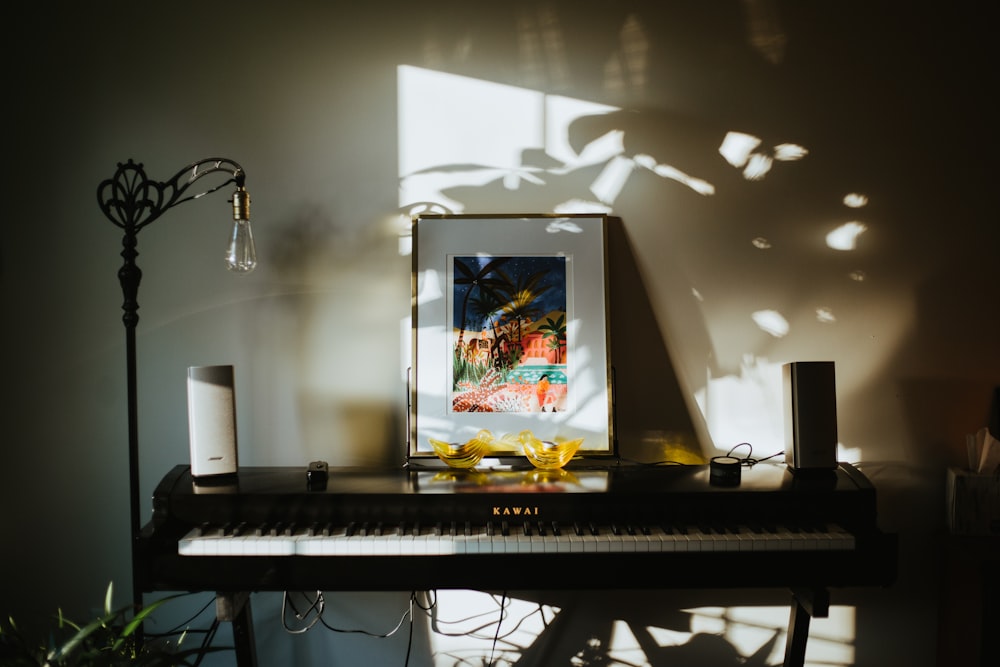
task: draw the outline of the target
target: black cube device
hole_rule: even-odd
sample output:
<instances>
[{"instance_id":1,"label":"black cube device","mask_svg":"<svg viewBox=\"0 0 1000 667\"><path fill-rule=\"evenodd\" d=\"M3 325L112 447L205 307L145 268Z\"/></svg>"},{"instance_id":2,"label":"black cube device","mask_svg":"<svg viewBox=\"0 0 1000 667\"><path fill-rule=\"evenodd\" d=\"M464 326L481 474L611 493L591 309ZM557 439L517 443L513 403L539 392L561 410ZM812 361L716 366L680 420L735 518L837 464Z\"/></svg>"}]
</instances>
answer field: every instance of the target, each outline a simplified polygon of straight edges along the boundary
<instances>
[{"instance_id":1,"label":"black cube device","mask_svg":"<svg viewBox=\"0 0 1000 667\"><path fill-rule=\"evenodd\" d=\"M318 460L310 462L306 470L307 489L311 491L321 491L326 490L328 480L329 468L327 462Z\"/></svg>"},{"instance_id":2,"label":"black cube device","mask_svg":"<svg viewBox=\"0 0 1000 667\"><path fill-rule=\"evenodd\" d=\"M837 467L836 457L838 441L836 397L835 366L833 361L788 362L782 366L785 412L785 463L795 472L823 472L833 470Z\"/></svg>"}]
</instances>

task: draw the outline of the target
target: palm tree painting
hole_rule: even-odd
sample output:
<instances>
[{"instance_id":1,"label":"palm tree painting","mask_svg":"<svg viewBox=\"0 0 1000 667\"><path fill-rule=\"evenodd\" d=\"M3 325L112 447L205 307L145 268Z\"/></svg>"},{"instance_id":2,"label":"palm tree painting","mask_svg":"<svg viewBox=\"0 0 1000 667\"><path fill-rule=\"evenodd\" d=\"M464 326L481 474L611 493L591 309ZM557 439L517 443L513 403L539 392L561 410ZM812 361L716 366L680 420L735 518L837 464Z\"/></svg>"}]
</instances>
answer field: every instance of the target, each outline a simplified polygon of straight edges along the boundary
<instances>
[{"instance_id":1,"label":"palm tree painting","mask_svg":"<svg viewBox=\"0 0 1000 667\"><path fill-rule=\"evenodd\" d=\"M568 407L567 358L567 257L563 255L461 256L450 256L452 275L451 311L453 315L452 341L451 408L453 412L560 412Z\"/></svg>"}]
</instances>

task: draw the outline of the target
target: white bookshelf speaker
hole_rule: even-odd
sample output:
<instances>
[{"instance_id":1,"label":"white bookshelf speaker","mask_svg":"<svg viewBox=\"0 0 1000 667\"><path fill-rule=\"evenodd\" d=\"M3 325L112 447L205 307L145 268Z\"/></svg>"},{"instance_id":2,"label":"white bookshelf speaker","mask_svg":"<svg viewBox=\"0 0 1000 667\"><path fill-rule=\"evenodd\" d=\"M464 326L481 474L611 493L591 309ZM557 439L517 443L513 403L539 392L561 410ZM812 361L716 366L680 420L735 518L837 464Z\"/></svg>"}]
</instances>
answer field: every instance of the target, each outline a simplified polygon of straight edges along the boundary
<instances>
[{"instance_id":1,"label":"white bookshelf speaker","mask_svg":"<svg viewBox=\"0 0 1000 667\"><path fill-rule=\"evenodd\" d=\"M194 477L236 474L238 465L234 383L234 368L230 365L211 366L194 366L188 368L187 387L188 411L191 469Z\"/></svg>"},{"instance_id":2,"label":"white bookshelf speaker","mask_svg":"<svg viewBox=\"0 0 1000 667\"><path fill-rule=\"evenodd\" d=\"M838 441L835 370L834 362L826 361L785 363L782 368L785 411L785 454L786 464L795 471L832 470L837 467L836 457Z\"/></svg>"}]
</instances>

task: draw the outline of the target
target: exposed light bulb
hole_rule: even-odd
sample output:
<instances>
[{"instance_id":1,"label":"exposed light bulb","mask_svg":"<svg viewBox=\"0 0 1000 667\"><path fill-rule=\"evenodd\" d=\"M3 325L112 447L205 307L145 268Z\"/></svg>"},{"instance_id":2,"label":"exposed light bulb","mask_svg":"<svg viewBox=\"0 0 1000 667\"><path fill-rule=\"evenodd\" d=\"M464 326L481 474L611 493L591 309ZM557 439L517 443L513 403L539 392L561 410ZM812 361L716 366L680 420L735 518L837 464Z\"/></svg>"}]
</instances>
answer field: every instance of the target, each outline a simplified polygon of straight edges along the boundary
<instances>
[{"instance_id":1,"label":"exposed light bulb","mask_svg":"<svg viewBox=\"0 0 1000 667\"><path fill-rule=\"evenodd\" d=\"M247 273L253 270L257 264L255 246L249 220L239 219L234 222L230 241L226 255L227 268L231 271L241 273Z\"/></svg>"},{"instance_id":2,"label":"exposed light bulb","mask_svg":"<svg viewBox=\"0 0 1000 667\"><path fill-rule=\"evenodd\" d=\"M257 264L255 246L249 220L250 214L250 198L244 187L239 186L233 196L234 223L226 255L227 268L231 271L241 273L247 273L253 270Z\"/></svg>"}]
</instances>

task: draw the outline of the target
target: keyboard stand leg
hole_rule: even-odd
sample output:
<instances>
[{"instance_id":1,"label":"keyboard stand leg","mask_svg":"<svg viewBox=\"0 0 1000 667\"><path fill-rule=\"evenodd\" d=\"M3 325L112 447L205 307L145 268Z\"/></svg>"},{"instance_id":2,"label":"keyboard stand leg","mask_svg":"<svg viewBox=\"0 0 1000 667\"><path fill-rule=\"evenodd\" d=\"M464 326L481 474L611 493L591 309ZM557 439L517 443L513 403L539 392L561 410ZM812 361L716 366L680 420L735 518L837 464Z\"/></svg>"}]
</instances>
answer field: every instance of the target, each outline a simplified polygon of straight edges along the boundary
<instances>
[{"instance_id":1,"label":"keyboard stand leg","mask_svg":"<svg viewBox=\"0 0 1000 667\"><path fill-rule=\"evenodd\" d=\"M783 667L803 667L811 617L822 618L827 617L829 612L829 592L825 589L797 589L792 591L793 597Z\"/></svg>"},{"instance_id":2,"label":"keyboard stand leg","mask_svg":"<svg viewBox=\"0 0 1000 667\"><path fill-rule=\"evenodd\" d=\"M231 622L237 662L238 667L257 667L257 660L250 600L248 592L229 593L225 592L216 592L216 615L218 620Z\"/></svg>"}]
</instances>

